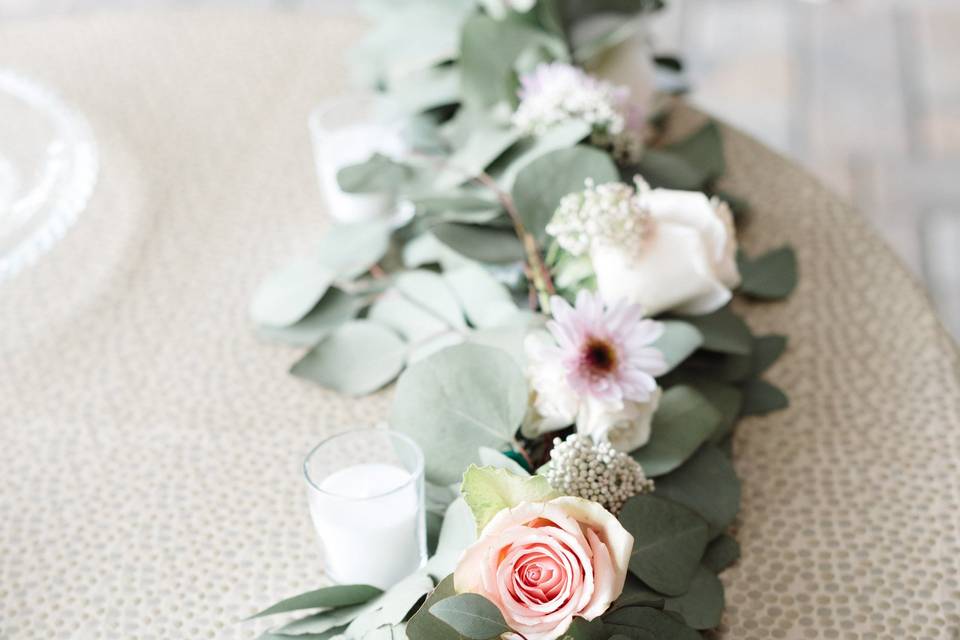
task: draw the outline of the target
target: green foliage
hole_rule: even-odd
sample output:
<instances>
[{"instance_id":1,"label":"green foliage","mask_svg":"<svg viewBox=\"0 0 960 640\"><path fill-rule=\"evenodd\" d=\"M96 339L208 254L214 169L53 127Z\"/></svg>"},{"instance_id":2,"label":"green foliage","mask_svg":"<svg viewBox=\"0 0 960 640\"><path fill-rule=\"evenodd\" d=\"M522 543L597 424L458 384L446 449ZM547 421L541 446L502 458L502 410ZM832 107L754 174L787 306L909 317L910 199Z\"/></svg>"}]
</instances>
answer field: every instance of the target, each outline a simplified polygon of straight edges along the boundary
<instances>
[{"instance_id":1,"label":"green foliage","mask_svg":"<svg viewBox=\"0 0 960 640\"><path fill-rule=\"evenodd\" d=\"M668 595L680 595L686 592L696 571L708 540L708 526L704 519L683 505L655 495L639 495L628 500L621 511L619 520L635 540L629 564L630 572L655 590Z\"/></svg>"},{"instance_id":2,"label":"green foliage","mask_svg":"<svg viewBox=\"0 0 960 640\"><path fill-rule=\"evenodd\" d=\"M511 631L498 608L488 600L478 594L466 593L449 597L430 606L429 612L434 616L447 624L463 636L472 640L490 640Z\"/></svg>"},{"instance_id":3,"label":"green foliage","mask_svg":"<svg viewBox=\"0 0 960 640\"><path fill-rule=\"evenodd\" d=\"M426 474L428 479L439 484L449 484L459 480L464 470L475 458L479 446L502 448L512 440L526 412L527 392L525 376L517 364L500 349L475 345L459 345L436 353L406 370L398 382L391 418L393 427L411 436L423 448L426 459Z\"/></svg>"},{"instance_id":4,"label":"green foliage","mask_svg":"<svg viewBox=\"0 0 960 640\"><path fill-rule=\"evenodd\" d=\"M521 242L511 230L496 229L488 226L451 223L442 223L431 228L431 232L446 246L469 258L480 262L498 264L515 262L524 260L525 254Z\"/></svg>"},{"instance_id":5,"label":"green foliage","mask_svg":"<svg viewBox=\"0 0 960 640\"><path fill-rule=\"evenodd\" d=\"M704 554L702 561L703 566L713 572L719 574L737 562L740 556L740 547L736 540L731 536L727 534L721 534L710 542Z\"/></svg>"},{"instance_id":6,"label":"green foliage","mask_svg":"<svg viewBox=\"0 0 960 640\"><path fill-rule=\"evenodd\" d=\"M483 15L474 15L463 24L460 43L460 63L462 71L461 99L469 107L490 107L502 102L513 105L515 98L515 80L514 63L526 50L544 48L552 52L557 59L566 56L564 42L554 36L518 19L497 20Z\"/></svg>"},{"instance_id":7,"label":"green foliage","mask_svg":"<svg viewBox=\"0 0 960 640\"><path fill-rule=\"evenodd\" d=\"M698 447L709 439L720 424L721 416L705 397L693 388L686 386L677 386L671 388L664 393L653 419L650 440L642 447L633 452L632 457L639 462L648 477L656 477L669 473L679 467L696 451Z\"/></svg>"},{"instance_id":8,"label":"green foliage","mask_svg":"<svg viewBox=\"0 0 960 640\"><path fill-rule=\"evenodd\" d=\"M390 329L369 320L354 320L346 323L335 330L292 366L291 371L296 376L310 380L328 388L352 395L364 395L372 392L391 382L402 369L405 361L406 343Z\"/></svg>"},{"instance_id":9,"label":"green foliage","mask_svg":"<svg viewBox=\"0 0 960 640\"><path fill-rule=\"evenodd\" d=\"M299 610L317 608L332 609L362 604L381 594L383 590L367 585L336 585L304 593L285 599L254 615L250 619Z\"/></svg>"},{"instance_id":10,"label":"green foliage","mask_svg":"<svg viewBox=\"0 0 960 640\"><path fill-rule=\"evenodd\" d=\"M410 619L407 624L407 638L420 638L434 640L466 640L466 636L461 635L450 626L430 613L430 609L438 603L455 595L453 583L453 576L449 575L442 580L428 596L424 603Z\"/></svg>"},{"instance_id":11,"label":"green foliage","mask_svg":"<svg viewBox=\"0 0 960 640\"><path fill-rule=\"evenodd\" d=\"M763 380L753 379L743 386L743 401L741 412L742 416L762 415L785 408L790 404L787 396L777 387Z\"/></svg>"},{"instance_id":12,"label":"green foliage","mask_svg":"<svg viewBox=\"0 0 960 640\"><path fill-rule=\"evenodd\" d=\"M685 317L684 320L698 329L703 337L702 348L707 350L738 355L749 355L753 348L753 338L749 328L744 321L728 306L709 314Z\"/></svg>"},{"instance_id":13,"label":"green foliage","mask_svg":"<svg viewBox=\"0 0 960 640\"><path fill-rule=\"evenodd\" d=\"M712 629L719 626L724 604L724 592L723 585L714 573L701 565L695 574L687 592L682 595L667 599L664 606L665 611L679 613L687 625L698 630Z\"/></svg>"},{"instance_id":14,"label":"green foliage","mask_svg":"<svg viewBox=\"0 0 960 640\"><path fill-rule=\"evenodd\" d=\"M349 193L367 193L390 192L399 190L401 186L413 176L413 169L409 166L377 153L366 161L343 167L337 171L337 182L342 190Z\"/></svg>"},{"instance_id":15,"label":"green foliage","mask_svg":"<svg viewBox=\"0 0 960 640\"><path fill-rule=\"evenodd\" d=\"M739 509L740 499L740 482L728 457L714 446L704 446L683 465L673 472L656 480L655 495L663 497L685 506L697 513L710 524L710 538L722 532L733 523Z\"/></svg>"},{"instance_id":16,"label":"green foliage","mask_svg":"<svg viewBox=\"0 0 960 640\"><path fill-rule=\"evenodd\" d=\"M589 146L578 145L573 147L551 151L532 161L519 171L512 190L513 200L527 230L542 243L546 238L545 227L552 218L561 200L565 195L583 190L586 180L591 179L597 184L619 181L618 169L607 153Z\"/></svg>"},{"instance_id":17,"label":"green foliage","mask_svg":"<svg viewBox=\"0 0 960 640\"><path fill-rule=\"evenodd\" d=\"M634 640L702 640L700 634L669 614L655 608L647 607L628 607L614 611L603 616L603 620L606 632Z\"/></svg>"},{"instance_id":18,"label":"green foliage","mask_svg":"<svg viewBox=\"0 0 960 640\"><path fill-rule=\"evenodd\" d=\"M663 320L664 333L652 346L663 353L666 360L668 372L678 366L704 344L704 338L700 331L692 324L677 320Z\"/></svg>"},{"instance_id":19,"label":"green foliage","mask_svg":"<svg viewBox=\"0 0 960 640\"><path fill-rule=\"evenodd\" d=\"M738 254L738 265L742 279L739 291L752 297L768 300L780 300L790 295L796 286L798 278L796 257L792 248L787 245L778 249L773 250L754 259L747 258L742 252Z\"/></svg>"}]
</instances>

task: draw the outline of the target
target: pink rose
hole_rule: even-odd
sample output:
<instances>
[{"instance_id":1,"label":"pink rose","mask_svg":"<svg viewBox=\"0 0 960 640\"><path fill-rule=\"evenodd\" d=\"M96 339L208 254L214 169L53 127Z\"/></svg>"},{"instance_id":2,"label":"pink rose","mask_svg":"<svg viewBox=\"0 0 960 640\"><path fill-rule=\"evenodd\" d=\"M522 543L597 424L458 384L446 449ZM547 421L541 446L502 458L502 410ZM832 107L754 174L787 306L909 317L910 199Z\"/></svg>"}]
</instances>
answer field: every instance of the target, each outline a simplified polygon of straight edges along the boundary
<instances>
[{"instance_id":1,"label":"pink rose","mask_svg":"<svg viewBox=\"0 0 960 640\"><path fill-rule=\"evenodd\" d=\"M470 592L482 595L499 608L509 626L528 640L555 640L567 630L576 615L591 620L604 613L623 590L633 539L614 516L597 503L575 497L561 497L545 502L523 502L512 508L500 511L484 528L478 541L465 551L454 573L454 586L458 593Z\"/></svg>"}]
</instances>

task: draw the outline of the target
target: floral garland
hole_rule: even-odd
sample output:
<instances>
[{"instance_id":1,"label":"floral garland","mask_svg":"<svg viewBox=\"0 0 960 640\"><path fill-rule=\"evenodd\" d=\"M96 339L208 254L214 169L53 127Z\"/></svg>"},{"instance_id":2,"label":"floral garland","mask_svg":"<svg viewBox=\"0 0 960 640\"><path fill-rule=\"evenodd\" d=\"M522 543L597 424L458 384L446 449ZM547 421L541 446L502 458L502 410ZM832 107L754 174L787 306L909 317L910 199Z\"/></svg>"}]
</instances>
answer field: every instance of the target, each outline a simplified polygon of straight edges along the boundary
<instances>
[{"instance_id":1,"label":"floral garland","mask_svg":"<svg viewBox=\"0 0 960 640\"><path fill-rule=\"evenodd\" d=\"M550 639L692 639L720 624L724 591L717 575L737 560L740 548L727 531L737 515L741 490L731 462L731 435L739 418L785 408L785 394L761 378L787 346L783 335L755 336L729 304L735 293L757 300L782 300L796 286L796 258L787 246L751 260L738 251L735 224L744 224L743 203L713 188L724 169L720 135L713 122L674 145L657 142L681 65L674 59L652 57L643 30L643 16L661 3L640 0L412 0L402 3L369 2L377 25L355 56L367 80L401 104L408 123L403 157L379 155L338 171L344 192L391 194L410 210L404 219L333 226L313 254L297 259L270 276L256 292L250 312L264 336L310 348L291 373L343 393L364 396L398 378L389 425L413 438L425 451L432 555L426 566L386 591L364 585L334 585L284 600L257 615L312 611L274 631L270 638Z\"/></svg>"}]
</instances>

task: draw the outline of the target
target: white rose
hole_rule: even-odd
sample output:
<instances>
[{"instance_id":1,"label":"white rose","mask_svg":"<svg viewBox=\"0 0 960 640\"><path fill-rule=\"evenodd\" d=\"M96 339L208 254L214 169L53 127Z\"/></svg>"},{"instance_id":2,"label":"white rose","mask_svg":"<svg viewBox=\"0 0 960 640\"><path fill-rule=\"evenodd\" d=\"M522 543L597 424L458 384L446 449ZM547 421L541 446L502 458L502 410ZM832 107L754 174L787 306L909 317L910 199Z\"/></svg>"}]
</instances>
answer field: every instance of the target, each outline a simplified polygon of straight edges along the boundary
<instances>
[{"instance_id":1,"label":"white rose","mask_svg":"<svg viewBox=\"0 0 960 640\"><path fill-rule=\"evenodd\" d=\"M624 401L618 410L615 406L601 404L594 400L585 401L579 409L577 420L577 432L591 436L595 442L607 439L617 451L630 452L646 444L650 439L652 418L658 406L662 392L659 387L648 402Z\"/></svg>"},{"instance_id":2,"label":"white rose","mask_svg":"<svg viewBox=\"0 0 960 640\"><path fill-rule=\"evenodd\" d=\"M650 437L652 417L659 403L661 391L658 387L647 402L624 401L607 403L588 397L581 397L568 385L561 363L554 358L550 346L553 342L549 335L543 332L535 332L526 337L525 349L529 364L528 375L531 385L530 406L521 430L525 437L532 438L565 428L576 422L577 432L591 436L596 441L607 439L619 451L630 452L646 444Z\"/></svg>"},{"instance_id":3,"label":"white rose","mask_svg":"<svg viewBox=\"0 0 960 640\"><path fill-rule=\"evenodd\" d=\"M643 194L643 204L649 213L640 250L629 254L619 247L608 244L593 247L590 252L600 294L607 303L623 299L643 306L647 314L652 316L667 310L690 314L706 314L723 307L732 297L732 289L740 284L740 276L736 263L736 239L731 212L725 204L709 200L703 193L662 189L655 189Z\"/></svg>"}]
</instances>

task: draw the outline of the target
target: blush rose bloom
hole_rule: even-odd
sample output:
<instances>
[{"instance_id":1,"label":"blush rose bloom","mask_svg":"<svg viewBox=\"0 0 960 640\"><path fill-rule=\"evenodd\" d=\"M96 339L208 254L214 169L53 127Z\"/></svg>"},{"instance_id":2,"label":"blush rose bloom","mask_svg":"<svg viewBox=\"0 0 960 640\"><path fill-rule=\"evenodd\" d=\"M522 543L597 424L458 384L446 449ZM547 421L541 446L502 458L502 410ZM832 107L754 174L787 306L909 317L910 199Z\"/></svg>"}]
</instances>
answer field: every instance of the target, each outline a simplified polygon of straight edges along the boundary
<instances>
[{"instance_id":1,"label":"blush rose bloom","mask_svg":"<svg viewBox=\"0 0 960 640\"><path fill-rule=\"evenodd\" d=\"M555 640L567 630L576 615L591 621L605 612L622 592L634 539L612 514L597 503L580 498L567 496L540 503L526 502L499 512L484 528L478 540L464 552L454 574L454 586L458 593L476 593L486 598L500 609L508 626L527 640Z\"/></svg>"}]
</instances>

